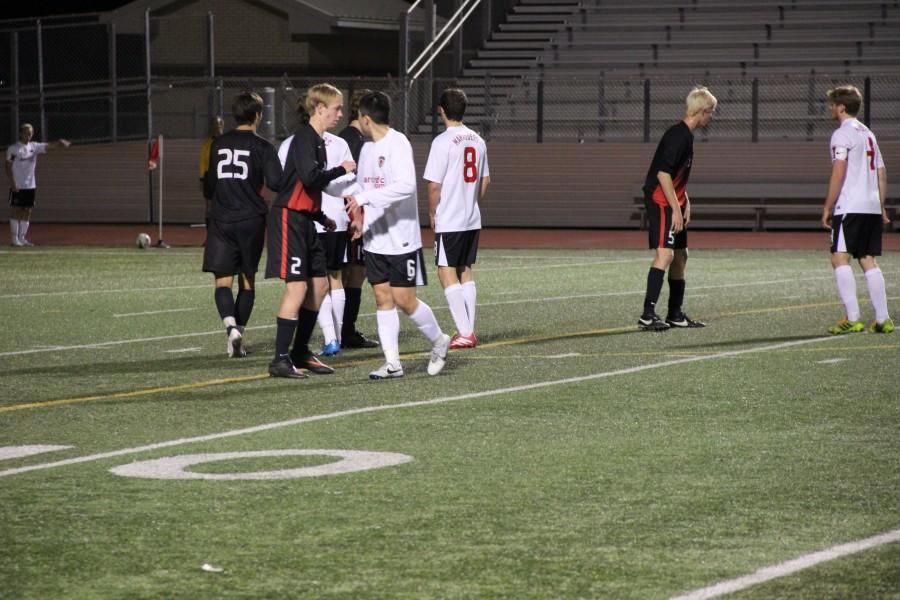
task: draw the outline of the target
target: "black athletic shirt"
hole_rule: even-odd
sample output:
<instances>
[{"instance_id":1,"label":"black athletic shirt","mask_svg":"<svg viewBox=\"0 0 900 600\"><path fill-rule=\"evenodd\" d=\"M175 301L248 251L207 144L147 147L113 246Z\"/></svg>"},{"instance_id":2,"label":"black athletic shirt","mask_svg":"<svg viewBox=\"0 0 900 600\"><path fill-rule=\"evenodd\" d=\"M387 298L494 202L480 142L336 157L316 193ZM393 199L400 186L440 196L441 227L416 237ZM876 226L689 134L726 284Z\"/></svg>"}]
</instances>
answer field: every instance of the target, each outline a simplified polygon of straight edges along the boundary
<instances>
[{"instance_id":1,"label":"black athletic shirt","mask_svg":"<svg viewBox=\"0 0 900 600\"><path fill-rule=\"evenodd\" d=\"M365 142L365 138L360 130L352 126L348 126L338 134L342 138L348 143L354 161L358 163L362 147Z\"/></svg>"},{"instance_id":2,"label":"black athletic shirt","mask_svg":"<svg viewBox=\"0 0 900 600\"><path fill-rule=\"evenodd\" d=\"M671 175L679 204L683 206L686 200L685 192L691 169L693 152L693 134L685 122L681 121L668 129L660 140L647 174L643 188L644 196L663 206L669 205L657 178L657 174L661 171Z\"/></svg>"},{"instance_id":3,"label":"black athletic shirt","mask_svg":"<svg viewBox=\"0 0 900 600\"><path fill-rule=\"evenodd\" d=\"M215 139L210 150L210 163L204 179L204 196L212 201L210 218L225 222L233 222L266 215L269 210L262 195L263 185L277 192L280 188L282 177L282 168L274 147L266 140L249 130L233 130Z\"/></svg>"},{"instance_id":4,"label":"black athletic shirt","mask_svg":"<svg viewBox=\"0 0 900 600\"><path fill-rule=\"evenodd\" d=\"M301 212L321 213L321 193L323 188L334 179L346 174L346 170L341 166L326 170L327 156L324 141L310 124L305 124L298 127L291 143L285 164L283 186L273 205Z\"/></svg>"}]
</instances>

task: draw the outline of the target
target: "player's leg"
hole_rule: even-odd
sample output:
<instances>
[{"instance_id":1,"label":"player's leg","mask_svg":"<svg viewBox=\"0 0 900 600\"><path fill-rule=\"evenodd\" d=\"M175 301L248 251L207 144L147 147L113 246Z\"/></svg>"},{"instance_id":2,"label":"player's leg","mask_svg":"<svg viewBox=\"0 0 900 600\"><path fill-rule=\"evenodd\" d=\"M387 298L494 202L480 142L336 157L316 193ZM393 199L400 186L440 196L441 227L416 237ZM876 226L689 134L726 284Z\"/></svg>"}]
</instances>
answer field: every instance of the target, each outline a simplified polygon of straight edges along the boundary
<instances>
[{"instance_id":1,"label":"player's leg","mask_svg":"<svg viewBox=\"0 0 900 600\"><path fill-rule=\"evenodd\" d=\"M706 326L702 321L692 319L684 313L682 308L684 299L686 284L685 276L687 263L689 255L686 238L687 230L682 230L676 237L676 242L673 255L673 259L668 270L668 281L669 287L668 310L665 321L671 328L701 328Z\"/></svg>"},{"instance_id":2,"label":"player's leg","mask_svg":"<svg viewBox=\"0 0 900 600\"><path fill-rule=\"evenodd\" d=\"M240 260L241 264L238 282L238 291L235 300L235 317L238 330L242 337L240 346L235 348L233 355L237 357L246 356L245 328L248 323L255 304L255 276L258 269L264 245L266 224L265 218L261 217L240 222L236 225L238 232L236 241L240 249ZM209 230L208 219L207 230Z\"/></svg>"},{"instance_id":3,"label":"player's leg","mask_svg":"<svg viewBox=\"0 0 900 600\"><path fill-rule=\"evenodd\" d=\"M642 330L661 331L668 329L669 325L660 319L655 310L663 285L666 271L674 258L675 235L672 229L672 209L667 206L663 207L648 199L646 203L649 226L649 247L655 251L652 263L647 275L646 290L643 308L638 324Z\"/></svg>"},{"instance_id":4,"label":"player's leg","mask_svg":"<svg viewBox=\"0 0 900 600\"><path fill-rule=\"evenodd\" d=\"M880 215L866 215L866 225L863 237L866 241L866 247L861 250L863 254L858 260L864 272L869 297L875 312L875 320L870 324L869 331L877 333L891 333L895 328L889 314L884 276L875 258L881 255L882 243L882 223Z\"/></svg>"},{"instance_id":5,"label":"player's leg","mask_svg":"<svg viewBox=\"0 0 900 600\"><path fill-rule=\"evenodd\" d=\"M435 234L435 263L438 270L438 274L451 315L456 326L457 332L451 340L451 347L460 347L457 342L461 340L468 342L472 339L473 327L471 323L458 273L459 259L458 253L459 249L461 232L441 232ZM469 343L465 347L473 346L475 344Z\"/></svg>"},{"instance_id":6,"label":"player's leg","mask_svg":"<svg viewBox=\"0 0 900 600\"><path fill-rule=\"evenodd\" d=\"M370 379L381 379L402 377L404 373L400 362L399 341L400 323L390 284L387 278L387 262L386 257L379 255L367 255L367 267L369 279L375 296L377 331L382 350L385 357L385 363L379 368L369 374Z\"/></svg>"},{"instance_id":7,"label":"player's leg","mask_svg":"<svg viewBox=\"0 0 900 600\"><path fill-rule=\"evenodd\" d=\"M340 271L329 271L327 279L328 285L328 290L324 297L318 313L318 323L323 332L324 344L321 354L325 356L337 355L340 351L340 340L338 339L345 301L344 290L343 290Z\"/></svg>"},{"instance_id":8,"label":"player's leg","mask_svg":"<svg viewBox=\"0 0 900 600\"><path fill-rule=\"evenodd\" d=\"M17 201L15 193L10 189L10 245L18 247L22 245L19 240L19 216L20 212L18 208L14 203Z\"/></svg>"},{"instance_id":9,"label":"player's leg","mask_svg":"<svg viewBox=\"0 0 900 600\"><path fill-rule=\"evenodd\" d=\"M831 259L837 290L845 309L844 317L828 329L829 333L835 334L852 333L864 330L865 325L860 319L860 310L857 297L856 281L850 263L850 254L853 250L855 229L856 224L851 215L835 215L832 222L832 232Z\"/></svg>"},{"instance_id":10,"label":"player's leg","mask_svg":"<svg viewBox=\"0 0 900 600\"><path fill-rule=\"evenodd\" d=\"M26 206L22 206L19 218L19 239L20 245L27 246L33 246L34 244L27 239L26 236L29 230L35 190L21 190L28 196L30 196Z\"/></svg>"},{"instance_id":11,"label":"player's leg","mask_svg":"<svg viewBox=\"0 0 900 600\"><path fill-rule=\"evenodd\" d=\"M285 281L285 288L276 318L275 355L269 366L269 374L275 377L304 378L308 375L297 369L291 359L291 343L294 338L298 323L298 314L307 291L307 282L303 280Z\"/></svg>"},{"instance_id":12,"label":"player's leg","mask_svg":"<svg viewBox=\"0 0 900 600\"><path fill-rule=\"evenodd\" d=\"M392 257L390 283L394 303L409 316L418 329L432 344L432 350L427 372L431 375L437 375L444 366L450 343L450 337L443 333L430 306L416 297L416 286L427 284L424 266L424 259L421 249L403 256Z\"/></svg>"},{"instance_id":13,"label":"player's leg","mask_svg":"<svg viewBox=\"0 0 900 600\"><path fill-rule=\"evenodd\" d=\"M366 278L366 271L365 260L361 240L357 240L348 242L348 263L343 270L342 274L345 293L345 305L340 336L341 346L345 348L372 348L377 347L378 343L365 337L356 327L361 302L362 288Z\"/></svg>"},{"instance_id":14,"label":"player's leg","mask_svg":"<svg viewBox=\"0 0 900 600\"><path fill-rule=\"evenodd\" d=\"M321 362L309 348L309 343L318 319L319 310L328 291L328 285L325 250L317 239L314 225L310 220L307 238L312 242L308 250L307 266L310 277L304 300L299 310L294 342L290 355L291 360L296 367L308 370L317 374L334 374L334 369Z\"/></svg>"},{"instance_id":15,"label":"player's leg","mask_svg":"<svg viewBox=\"0 0 900 600\"><path fill-rule=\"evenodd\" d=\"M480 234L480 230L468 232L468 248L465 257L457 268L457 277L461 285L467 312L471 326L472 326L471 347L477 346L477 339L475 335L475 321L477 292L472 269L472 265L477 261L477 251Z\"/></svg>"}]
</instances>

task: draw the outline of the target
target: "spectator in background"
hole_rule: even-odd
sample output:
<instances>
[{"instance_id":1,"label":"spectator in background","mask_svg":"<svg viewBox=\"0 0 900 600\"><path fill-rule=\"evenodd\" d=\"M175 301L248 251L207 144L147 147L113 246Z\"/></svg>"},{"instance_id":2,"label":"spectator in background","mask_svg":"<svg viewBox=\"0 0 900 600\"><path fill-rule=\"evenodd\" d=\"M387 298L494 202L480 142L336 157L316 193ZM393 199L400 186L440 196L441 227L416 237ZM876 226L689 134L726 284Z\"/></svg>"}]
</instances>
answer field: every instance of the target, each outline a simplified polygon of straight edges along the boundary
<instances>
[{"instance_id":1,"label":"spectator in background","mask_svg":"<svg viewBox=\"0 0 900 600\"><path fill-rule=\"evenodd\" d=\"M218 115L210 118L208 135L202 145L199 160L199 179L202 192L206 173L209 165L210 150L214 140L223 134L225 125L222 117ZM210 212L212 204L212 199L205 199L205 207L204 220L208 231Z\"/></svg>"},{"instance_id":2,"label":"spectator in background","mask_svg":"<svg viewBox=\"0 0 900 600\"><path fill-rule=\"evenodd\" d=\"M51 148L66 148L72 143L64 139L48 143L32 142L34 127L28 123L24 123L19 127L19 140L7 149L5 167L6 173L10 183L10 202L11 210L10 225L12 246L34 246L26 237L30 223L31 214L35 203L36 187L35 171L37 155L45 153Z\"/></svg>"}]
</instances>

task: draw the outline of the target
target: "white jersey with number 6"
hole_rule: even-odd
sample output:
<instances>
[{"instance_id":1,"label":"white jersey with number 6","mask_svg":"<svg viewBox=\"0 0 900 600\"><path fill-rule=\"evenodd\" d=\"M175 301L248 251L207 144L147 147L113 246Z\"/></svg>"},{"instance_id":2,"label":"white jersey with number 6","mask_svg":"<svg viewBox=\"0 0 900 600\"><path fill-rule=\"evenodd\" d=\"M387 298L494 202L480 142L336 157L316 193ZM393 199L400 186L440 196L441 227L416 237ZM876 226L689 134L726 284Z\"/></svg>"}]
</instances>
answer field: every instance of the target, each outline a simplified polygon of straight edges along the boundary
<instances>
[{"instance_id":1,"label":"white jersey with number 6","mask_svg":"<svg viewBox=\"0 0 900 600\"><path fill-rule=\"evenodd\" d=\"M853 117L844 121L831 137L831 161L842 160L847 161L847 172L834 209L834 215L852 214L882 214L878 185L877 170L885 166L874 134L862 123Z\"/></svg>"},{"instance_id":2,"label":"white jersey with number 6","mask_svg":"<svg viewBox=\"0 0 900 600\"><path fill-rule=\"evenodd\" d=\"M478 134L463 125L448 128L433 140L423 177L427 180L441 185L441 194L435 217L435 233L476 230L481 228L481 217L478 201L482 178L489 176L489 170L485 142Z\"/></svg>"}]
</instances>

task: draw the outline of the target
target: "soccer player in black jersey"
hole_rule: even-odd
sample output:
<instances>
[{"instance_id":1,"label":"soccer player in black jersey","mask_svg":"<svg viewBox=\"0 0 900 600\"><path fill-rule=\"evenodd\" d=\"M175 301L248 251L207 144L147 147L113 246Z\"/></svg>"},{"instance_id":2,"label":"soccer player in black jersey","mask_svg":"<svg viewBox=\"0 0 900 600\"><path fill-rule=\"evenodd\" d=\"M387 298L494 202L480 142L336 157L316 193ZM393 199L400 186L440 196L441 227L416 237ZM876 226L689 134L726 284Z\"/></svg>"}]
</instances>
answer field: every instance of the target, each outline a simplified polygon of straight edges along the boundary
<instances>
[{"instance_id":1,"label":"soccer player in black jersey","mask_svg":"<svg viewBox=\"0 0 900 600\"><path fill-rule=\"evenodd\" d=\"M716 110L717 100L706 87L696 87L687 97L684 119L666 131L659 143L647 174L643 188L649 224L649 247L655 250L655 256L647 277L647 285L643 311L638 323L642 330L662 331L671 328L705 327L705 323L689 318L682 310L685 288L685 270L688 257L687 226L690 221L690 203L686 188L692 166L693 150L693 131L708 124ZM656 314L655 310L667 268L669 287L668 312L665 322Z\"/></svg>"},{"instance_id":2,"label":"soccer player in black jersey","mask_svg":"<svg viewBox=\"0 0 900 600\"><path fill-rule=\"evenodd\" d=\"M275 357L269 367L269 374L274 377L305 378L305 370L320 374L333 373L333 369L324 364L310 351L308 344L317 320L318 310L328 289L325 251L318 239L315 222L319 222L329 231L334 230L336 224L322 213L322 191L330 182L356 169L355 161L349 160L332 169L326 169L327 157L323 135L326 130L335 126L342 116L343 97L340 91L330 84L318 84L307 90L306 101L309 122L300 125L296 131L285 162L283 186L268 216L268 246L266 278L279 277L285 281L285 289L277 316ZM343 197L343 190L333 190L332 196Z\"/></svg>"},{"instance_id":3,"label":"soccer player in black jersey","mask_svg":"<svg viewBox=\"0 0 900 600\"><path fill-rule=\"evenodd\" d=\"M256 92L246 91L235 97L232 108L237 128L215 139L210 149L209 163L204 180L204 196L211 201L207 236L202 269L215 275L215 302L228 334L227 352L230 357L240 358L246 355L243 339L244 328L250 317L254 303L254 281L263 249L268 208L262 196L263 184L277 192L282 178L282 168L272 145L255 133L262 116L263 100ZM239 275L239 289L236 300L233 295L232 286L235 273Z\"/></svg>"},{"instance_id":4,"label":"soccer player in black jersey","mask_svg":"<svg viewBox=\"0 0 900 600\"><path fill-rule=\"evenodd\" d=\"M373 348L378 346L378 342L367 338L355 328L361 301L362 286L366 276L364 252L361 238L348 242L348 262L342 271L346 302L343 315L343 324L340 338L342 348ZM354 91L351 99L350 106L349 124L338 135L348 143L354 160L358 162L361 151L366 140L359 123L359 102L362 97L371 92L368 88Z\"/></svg>"}]
</instances>

